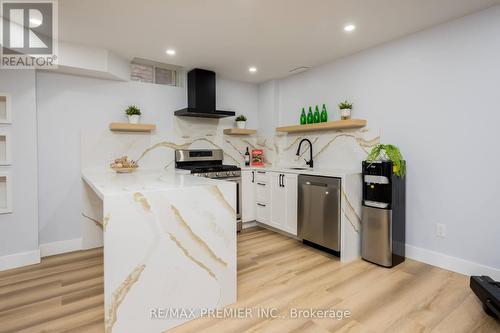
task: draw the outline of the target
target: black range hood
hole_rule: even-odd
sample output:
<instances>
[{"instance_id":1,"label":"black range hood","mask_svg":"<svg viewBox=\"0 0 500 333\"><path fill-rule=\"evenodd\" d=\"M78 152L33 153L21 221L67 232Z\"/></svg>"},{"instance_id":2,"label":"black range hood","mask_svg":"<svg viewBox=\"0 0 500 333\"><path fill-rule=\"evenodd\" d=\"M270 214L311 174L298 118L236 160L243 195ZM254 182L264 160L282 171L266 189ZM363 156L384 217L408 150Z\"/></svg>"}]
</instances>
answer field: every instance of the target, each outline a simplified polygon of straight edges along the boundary
<instances>
[{"instance_id":1,"label":"black range hood","mask_svg":"<svg viewBox=\"0 0 500 333\"><path fill-rule=\"evenodd\" d=\"M221 118L234 116L236 112L216 110L216 76L215 72L197 68L188 72L187 77L188 103L188 107L184 109L178 110L173 113L177 116L213 118Z\"/></svg>"}]
</instances>

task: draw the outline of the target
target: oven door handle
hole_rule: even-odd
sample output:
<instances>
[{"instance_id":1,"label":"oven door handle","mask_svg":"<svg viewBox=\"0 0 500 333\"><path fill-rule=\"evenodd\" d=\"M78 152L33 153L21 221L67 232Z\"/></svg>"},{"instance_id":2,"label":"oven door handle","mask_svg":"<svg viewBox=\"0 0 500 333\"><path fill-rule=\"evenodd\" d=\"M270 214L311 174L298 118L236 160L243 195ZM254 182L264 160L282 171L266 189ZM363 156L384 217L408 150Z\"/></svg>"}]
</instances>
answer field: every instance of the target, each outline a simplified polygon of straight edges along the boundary
<instances>
[{"instance_id":1,"label":"oven door handle","mask_svg":"<svg viewBox=\"0 0 500 333\"><path fill-rule=\"evenodd\" d=\"M216 180L230 181L235 182L240 181L241 179L241 177L229 177L225 178L217 178Z\"/></svg>"}]
</instances>

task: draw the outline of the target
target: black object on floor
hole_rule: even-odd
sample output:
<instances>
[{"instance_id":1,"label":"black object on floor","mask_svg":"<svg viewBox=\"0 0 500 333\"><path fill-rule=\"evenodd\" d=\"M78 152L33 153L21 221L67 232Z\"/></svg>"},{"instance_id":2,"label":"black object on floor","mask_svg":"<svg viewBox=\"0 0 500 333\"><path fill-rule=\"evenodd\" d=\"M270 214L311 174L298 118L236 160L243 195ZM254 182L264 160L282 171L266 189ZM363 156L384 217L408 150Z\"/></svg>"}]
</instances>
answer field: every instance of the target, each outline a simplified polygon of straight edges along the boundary
<instances>
[{"instance_id":1,"label":"black object on floor","mask_svg":"<svg viewBox=\"0 0 500 333\"><path fill-rule=\"evenodd\" d=\"M470 287L483 304L483 308L485 312L493 318L500 319L500 282L495 281L487 276L472 276L470 280Z\"/></svg>"}]
</instances>

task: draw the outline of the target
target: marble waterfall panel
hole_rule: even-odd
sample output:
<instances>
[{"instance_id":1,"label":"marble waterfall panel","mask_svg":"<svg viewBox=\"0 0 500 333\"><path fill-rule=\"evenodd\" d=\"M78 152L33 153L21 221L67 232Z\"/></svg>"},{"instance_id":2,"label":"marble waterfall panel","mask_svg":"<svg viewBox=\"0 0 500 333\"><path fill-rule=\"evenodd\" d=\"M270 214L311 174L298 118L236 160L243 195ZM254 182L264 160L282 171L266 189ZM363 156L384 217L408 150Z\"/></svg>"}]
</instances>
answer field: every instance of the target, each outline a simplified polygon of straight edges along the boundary
<instances>
[{"instance_id":1,"label":"marble waterfall panel","mask_svg":"<svg viewBox=\"0 0 500 333\"><path fill-rule=\"evenodd\" d=\"M104 197L104 215L107 221L104 225L105 287L105 333L152 332L162 332L193 318L164 317L157 314L170 309L193 309L198 316L202 309L219 308L236 302L236 245L235 202L226 198L235 198L235 188L232 183L209 186L191 187L178 190L127 193Z\"/></svg>"},{"instance_id":2,"label":"marble waterfall panel","mask_svg":"<svg viewBox=\"0 0 500 333\"><path fill-rule=\"evenodd\" d=\"M342 178L341 199L341 262L347 262L361 258L361 221L362 199L362 178L361 174L349 174Z\"/></svg>"},{"instance_id":3,"label":"marble waterfall panel","mask_svg":"<svg viewBox=\"0 0 500 333\"><path fill-rule=\"evenodd\" d=\"M82 206L81 221L82 243L82 248L83 250L95 248L103 246L103 226L104 222L103 211L103 201L85 181L81 180L82 184Z\"/></svg>"}]
</instances>

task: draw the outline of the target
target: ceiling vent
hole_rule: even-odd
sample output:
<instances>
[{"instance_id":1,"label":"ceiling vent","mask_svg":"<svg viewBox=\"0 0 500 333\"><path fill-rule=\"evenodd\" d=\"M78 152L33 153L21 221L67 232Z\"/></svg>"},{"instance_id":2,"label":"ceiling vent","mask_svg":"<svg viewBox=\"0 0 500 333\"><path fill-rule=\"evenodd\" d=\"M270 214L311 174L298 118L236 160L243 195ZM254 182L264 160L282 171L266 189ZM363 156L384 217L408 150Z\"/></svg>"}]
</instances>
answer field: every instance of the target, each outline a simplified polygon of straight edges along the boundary
<instances>
[{"instance_id":1,"label":"ceiling vent","mask_svg":"<svg viewBox=\"0 0 500 333\"><path fill-rule=\"evenodd\" d=\"M306 66L300 66L302 67L297 67L289 71L290 74L295 74L303 72L308 70L312 67Z\"/></svg>"}]
</instances>

